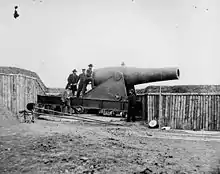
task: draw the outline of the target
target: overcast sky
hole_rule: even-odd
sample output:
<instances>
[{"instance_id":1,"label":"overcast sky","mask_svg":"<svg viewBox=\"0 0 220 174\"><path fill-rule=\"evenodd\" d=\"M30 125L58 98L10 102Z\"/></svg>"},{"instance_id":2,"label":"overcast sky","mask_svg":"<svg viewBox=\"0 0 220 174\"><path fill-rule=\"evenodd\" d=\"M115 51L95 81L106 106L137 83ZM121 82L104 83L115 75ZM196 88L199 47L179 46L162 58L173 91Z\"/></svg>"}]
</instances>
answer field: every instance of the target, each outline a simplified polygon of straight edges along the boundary
<instances>
[{"instance_id":1,"label":"overcast sky","mask_svg":"<svg viewBox=\"0 0 220 174\"><path fill-rule=\"evenodd\" d=\"M66 79L69 74L76 67L80 72L81 68L86 68L88 64L93 63L96 68L120 65L123 60L127 66L144 67L148 68L157 67L167 67L176 66L180 68L181 75L179 80L172 81L168 83L158 83L163 85L170 84L174 85L183 84L220 84L220 0L135 0L135 4L130 0L17 0L0 0L0 58L1 66L13 66L31 70L36 72L48 87L64 87L66 84ZM21 15L16 19L13 18L14 6L18 4L18 13Z\"/></svg>"}]
</instances>

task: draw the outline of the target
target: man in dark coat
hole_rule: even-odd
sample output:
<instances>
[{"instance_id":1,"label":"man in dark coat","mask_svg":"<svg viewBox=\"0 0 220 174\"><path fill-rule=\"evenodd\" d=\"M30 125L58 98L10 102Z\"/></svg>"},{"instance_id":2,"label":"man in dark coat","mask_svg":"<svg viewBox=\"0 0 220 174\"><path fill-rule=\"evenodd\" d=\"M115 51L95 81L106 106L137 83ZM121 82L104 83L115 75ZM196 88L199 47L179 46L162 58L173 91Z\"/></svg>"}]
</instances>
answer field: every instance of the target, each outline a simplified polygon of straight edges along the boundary
<instances>
[{"instance_id":1,"label":"man in dark coat","mask_svg":"<svg viewBox=\"0 0 220 174\"><path fill-rule=\"evenodd\" d=\"M90 64L87 66L89 67L86 71L86 77L83 87L83 92L82 90L83 96L85 94L87 85L90 83L88 82L91 82L92 90L94 88L94 84L93 73L93 69L92 71L93 66L94 65Z\"/></svg>"},{"instance_id":2,"label":"man in dark coat","mask_svg":"<svg viewBox=\"0 0 220 174\"><path fill-rule=\"evenodd\" d=\"M70 95L71 91L71 86L68 86L67 89L66 88L62 95L61 99L62 103L62 110L64 111L65 109L65 112L70 113L71 107L70 101L71 93ZM66 110L67 108L67 112Z\"/></svg>"},{"instance_id":3,"label":"man in dark coat","mask_svg":"<svg viewBox=\"0 0 220 174\"><path fill-rule=\"evenodd\" d=\"M76 74L77 70L75 69L71 72L73 73L69 75L68 80L67 78L68 83L65 89L67 89L70 85L72 92L73 96L74 96L76 91L77 91L77 83L79 79L78 75Z\"/></svg>"},{"instance_id":4,"label":"man in dark coat","mask_svg":"<svg viewBox=\"0 0 220 174\"><path fill-rule=\"evenodd\" d=\"M134 89L130 89L132 90L129 90L128 101L128 111L127 118L127 122L130 122L132 118L133 123L134 122L136 121L135 114L136 99L136 95L135 94Z\"/></svg>"},{"instance_id":5,"label":"man in dark coat","mask_svg":"<svg viewBox=\"0 0 220 174\"><path fill-rule=\"evenodd\" d=\"M77 97L79 97L81 92L83 88L83 86L85 82L86 78L86 75L85 70L87 69L82 69L82 72L79 76L79 81L77 93Z\"/></svg>"}]
</instances>

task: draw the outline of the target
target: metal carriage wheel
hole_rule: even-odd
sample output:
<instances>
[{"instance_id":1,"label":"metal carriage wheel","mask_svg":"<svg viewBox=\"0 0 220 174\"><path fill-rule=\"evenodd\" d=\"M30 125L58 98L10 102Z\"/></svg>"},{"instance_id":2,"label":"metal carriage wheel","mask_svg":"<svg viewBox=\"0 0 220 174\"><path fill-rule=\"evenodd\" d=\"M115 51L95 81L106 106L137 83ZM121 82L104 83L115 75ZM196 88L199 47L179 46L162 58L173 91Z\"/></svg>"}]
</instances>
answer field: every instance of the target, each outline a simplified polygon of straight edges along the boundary
<instances>
[{"instance_id":1,"label":"metal carriage wheel","mask_svg":"<svg viewBox=\"0 0 220 174\"><path fill-rule=\"evenodd\" d=\"M74 107L74 111L78 114L82 114L85 113L85 108L83 106L79 105Z\"/></svg>"}]
</instances>

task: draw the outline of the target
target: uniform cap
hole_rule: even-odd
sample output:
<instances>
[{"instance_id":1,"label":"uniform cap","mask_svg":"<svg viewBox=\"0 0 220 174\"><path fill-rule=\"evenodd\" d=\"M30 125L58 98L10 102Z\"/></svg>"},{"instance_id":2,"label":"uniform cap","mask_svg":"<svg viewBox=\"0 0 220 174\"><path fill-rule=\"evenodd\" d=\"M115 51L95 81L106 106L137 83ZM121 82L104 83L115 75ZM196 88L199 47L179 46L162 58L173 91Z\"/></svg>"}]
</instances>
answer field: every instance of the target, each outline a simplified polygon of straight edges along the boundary
<instances>
[{"instance_id":1,"label":"uniform cap","mask_svg":"<svg viewBox=\"0 0 220 174\"><path fill-rule=\"evenodd\" d=\"M75 69L71 72L77 72L77 70Z\"/></svg>"},{"instance_id":2,"label":"uniform cap","mask_svg":"<svg viewBox=\"0 0 220 174\"><path fill-rule=\"evenodd\" d=\"M91 64L87 65L90 67L93 67L93 65Z\"/></svg>"}]
</instances>

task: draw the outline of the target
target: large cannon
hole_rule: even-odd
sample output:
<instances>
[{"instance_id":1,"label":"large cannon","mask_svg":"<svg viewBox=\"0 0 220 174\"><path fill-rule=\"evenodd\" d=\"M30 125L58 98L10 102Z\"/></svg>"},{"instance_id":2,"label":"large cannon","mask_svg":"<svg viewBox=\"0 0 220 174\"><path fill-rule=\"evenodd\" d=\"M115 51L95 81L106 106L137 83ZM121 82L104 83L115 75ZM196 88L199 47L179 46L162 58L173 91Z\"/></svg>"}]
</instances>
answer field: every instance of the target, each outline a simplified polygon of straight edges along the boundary
<instances>
[{"instance_id":1,"label":"large cannon","mask_svg":"<svg viewBox=\"0 0 220 174\"><path fill-rule=\"evenodd\" d=\"M95 88L94 88L84 95L83 98L88 99L98 99L111 100L115 101L119 100L123 101L127 99L127 96L129 89L134 89L134 86L140 84L152 82L162 81L173 80L179 79L180 73L178 68L146 68L124 67L106 67L108 68L103 68L94 70L94 74L93 75Z\"/></svg>"},{"instance_id":2,"label":"large cannon","mask_svg":"<svg viewBox=\"0 0 220 174\"><path fill-rule=\"evenodd\" d=\"M88 111L94 111L97 113L107 115L114 115L119 113L125 115L127 111L128 104L127 99L127 95L129 90L134 88L135 85L152 82L171 80L179 79L180 73L178 68L152 68L150 69L130 67L108 67L94 70L93 76L94 80L94 88L87 92L82 98L72 97L71 100L71 107L78 113L84 113ZM38 96L38 103L44 107L48 108L61 106L61 101L60 97L50 96ZM139 111L142 109L136 109Z\"/></svg>"}]
</instances>

